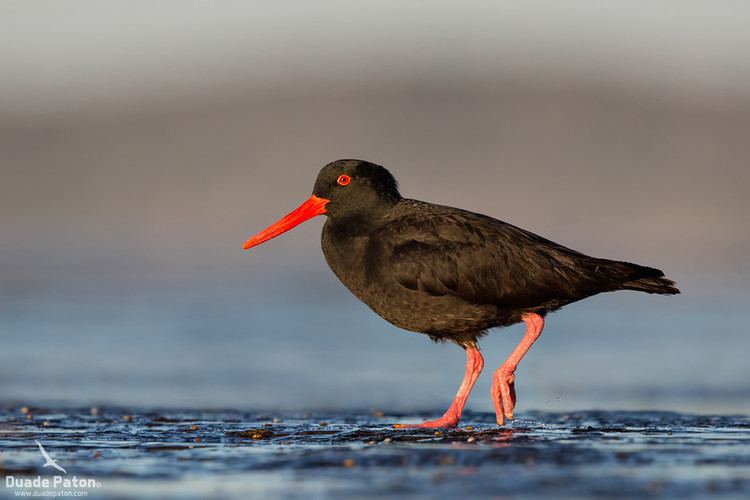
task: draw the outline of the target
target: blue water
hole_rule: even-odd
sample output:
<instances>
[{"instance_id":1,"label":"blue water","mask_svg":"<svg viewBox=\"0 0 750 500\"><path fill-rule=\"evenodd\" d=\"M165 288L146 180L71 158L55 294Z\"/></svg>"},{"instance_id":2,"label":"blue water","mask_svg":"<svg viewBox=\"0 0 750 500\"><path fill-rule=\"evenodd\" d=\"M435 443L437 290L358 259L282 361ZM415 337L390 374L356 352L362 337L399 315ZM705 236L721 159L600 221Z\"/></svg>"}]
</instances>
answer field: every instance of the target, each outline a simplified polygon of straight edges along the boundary
<instances>
[{"instance_id":1,"label":"blue water","mask_svg":"<svg viewBox=\"0 0 750 500\"><path fill-rule=\"evenodd\" d=\"M296 291L268 284L260 294L257 286L229 292L220 287L171 291L77 294L73 292L6 300L1 307L0 393L6 401L37 402L295 410L373 408L408 411L447 406L463 374L464 355L453 344L434 344L421 335L401 331L380 319L335 283L320 291L303 281ZM543 335L518 368L518 410L564 411L591 408L644 410L651 409L711 413L750 413L750 334L750 314L741 299L693 296L659 297L627 292L594 297L549 316ZM521 337L521 326L492 331L481 343L487 367L468 403L469 410L490 411L489 372L501 363Z\"/></svg>"}]
</instances>

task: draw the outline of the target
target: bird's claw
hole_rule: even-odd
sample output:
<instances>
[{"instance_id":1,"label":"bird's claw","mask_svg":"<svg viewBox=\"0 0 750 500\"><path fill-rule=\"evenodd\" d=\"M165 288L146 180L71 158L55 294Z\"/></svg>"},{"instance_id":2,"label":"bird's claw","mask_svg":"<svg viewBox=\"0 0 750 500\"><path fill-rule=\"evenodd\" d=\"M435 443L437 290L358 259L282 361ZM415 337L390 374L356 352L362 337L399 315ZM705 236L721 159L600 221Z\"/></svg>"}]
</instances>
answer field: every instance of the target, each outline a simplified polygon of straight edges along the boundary
<instances>
[{"instance_id":1,"label":"bird's claw","mask_svg":"<svg viewBox=\"0 0 750 500\"><path fill-rule=\"evenodd\" d=\"M507 369L501 366L494 374L491 389L491 397L495 408L497 424L502 426L506 417L509 421L513 419L513 411L516 402L515 381L514 370Z\"/></svg>"}]
</instances>

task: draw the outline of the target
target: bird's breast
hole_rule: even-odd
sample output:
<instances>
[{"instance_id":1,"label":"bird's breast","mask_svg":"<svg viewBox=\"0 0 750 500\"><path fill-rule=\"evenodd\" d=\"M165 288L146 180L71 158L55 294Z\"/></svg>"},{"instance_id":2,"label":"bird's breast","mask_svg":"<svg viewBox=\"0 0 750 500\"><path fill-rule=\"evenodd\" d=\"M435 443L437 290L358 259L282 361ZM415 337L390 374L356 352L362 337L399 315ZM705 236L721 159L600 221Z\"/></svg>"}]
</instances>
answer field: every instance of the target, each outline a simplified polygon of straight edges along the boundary
<instances>
[{"instance_id":1,"label":"bird's breast","mask_svg":"<svg viewBox=\"0 0 750 500\"><path fill-rule=\"evenodd\" d=\"M365 293L371 284L367 278L364 263L365 256L370 238L363 236L352 236L339 233L327 223L324 227L321 241L323 254L331 270L344 285L361 300L365 301Z\"/></svg>"}]
</instances>

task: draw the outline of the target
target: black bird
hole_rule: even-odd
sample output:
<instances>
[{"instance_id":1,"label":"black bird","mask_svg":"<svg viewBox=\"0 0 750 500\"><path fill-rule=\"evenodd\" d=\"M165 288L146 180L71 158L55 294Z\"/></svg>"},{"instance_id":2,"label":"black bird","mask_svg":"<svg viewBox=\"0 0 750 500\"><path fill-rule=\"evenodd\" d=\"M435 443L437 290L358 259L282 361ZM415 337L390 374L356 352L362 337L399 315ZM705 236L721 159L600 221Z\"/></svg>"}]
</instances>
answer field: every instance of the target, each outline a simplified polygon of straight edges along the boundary
<instances>
[{"instance_id":1,"label":"black bird","mask_svg":"<svg viewBox=\"0 0 750 500\"><path fill-rule=\"evenodd\" d=\"M458 424L465 402L484 364L476 342L490 329L525 322L525 335L510 356L494 373L491 392L498 424L502 425L504 417L511 419L516 400L514 384L516 367L543 329L545 315L568 304L603 292L629 290L660 294L679 294L679 289L660 270L631 263L591 257L499 220L465 210L404 198L400 195L396 179L383 167L363 160L343 159L331 163L322 168L316 180L312 196L299 207L276 223L246 241L243 248L248 249L281 234L313 216L324 214L328 217L322 232L322 250L331 270L351 292L387 321L403 329L426 334L435 341L451 341L464 348L467 356L465 376L452 404L440 419L401 427L452 427Z\"/></svg>"}]
</instances>

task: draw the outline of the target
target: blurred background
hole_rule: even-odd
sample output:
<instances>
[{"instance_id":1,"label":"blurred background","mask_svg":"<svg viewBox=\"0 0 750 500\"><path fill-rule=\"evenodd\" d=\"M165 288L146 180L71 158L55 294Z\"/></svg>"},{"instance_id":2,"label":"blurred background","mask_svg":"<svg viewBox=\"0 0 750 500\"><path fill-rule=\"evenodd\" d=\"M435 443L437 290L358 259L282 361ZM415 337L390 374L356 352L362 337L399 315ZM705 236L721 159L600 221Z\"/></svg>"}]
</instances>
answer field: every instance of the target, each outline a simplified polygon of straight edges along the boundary
<instances>
[{"instance_id":1,"label":"blurred background","mask_svg":"<svg viewBox=\"0 0 750 500\"><path fill-rule=\"evenodd\" d=\"M626 292L593 297L549 317L545 334L518 368L519 410L660 409L710 413L750 411L750 312L748 308L750 268L750 54L749 5L743 1L400 2L181 2L122 2L70 0L66 2L0 2L0 400L19 402L273 409L370 408L443 411L457 389L463 370L463 352L388 325L350 295L328 270L319 249L320 217L251 252L241 251L243 241L307 199L320 166L337 158L360 157L386 166L400 179L403 195L479 211L526 228L586 253L659 267L679 283L684 295L665 297ZM482 344L488 366L467 408L490 412L489 375L520 339L522 326L493 331Z\"/></svg>"}]
</instances>

